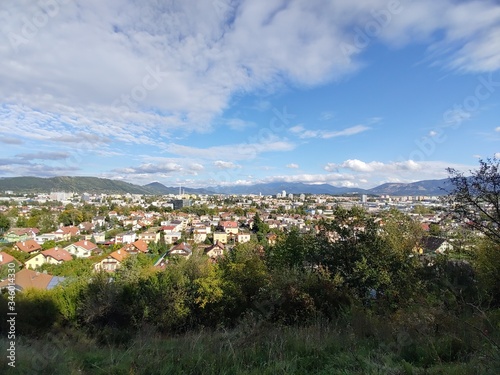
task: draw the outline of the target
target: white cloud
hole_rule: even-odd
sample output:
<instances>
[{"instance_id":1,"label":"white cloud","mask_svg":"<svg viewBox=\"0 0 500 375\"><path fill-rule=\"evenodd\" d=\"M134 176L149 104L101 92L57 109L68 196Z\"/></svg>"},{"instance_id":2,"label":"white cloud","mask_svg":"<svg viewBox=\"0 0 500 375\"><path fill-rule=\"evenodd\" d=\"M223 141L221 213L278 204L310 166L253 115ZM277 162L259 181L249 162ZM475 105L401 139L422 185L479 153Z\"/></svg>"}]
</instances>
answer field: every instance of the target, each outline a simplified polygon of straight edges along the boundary
<instances>
[{"instance_id":1,"label":"white cloud","mask_svg":"<svg viewBox=\"0 0 500 375\"><path fill-rule=\"evenodd\" d=\"M136 167L120 168L115 170L115 172L130 174L168 174L182 170L182 168L179 164L173 163L164 163L156 164L150 163L146 163Z\"/></svg>"},{"instance_id":2,"label":"white cloud","mask_svg":"<svg viewBox=\"0 0 500 375\"><path fill-rule=\"evenodd\" d=\"M16 157L18 157L25 160L33 160L37 159L40 160L59 160L66 159L70 157L70 154L66 152L50 152L38 151L40 152L32 153L25 153L16 155Z\"/></svg>"},{"instance_id":3,"label":"white cloud","mask_svg":"<svg viewBox=\"0 0 500 375\"><path fill-rule=\"evenodd\" d=\"M500 132L500 126L498 127L496 127L495 130L496 132Z\"/></svg>"},{"instance_id":4,"label":"white cloud","mask_svg":"<svg viewBox=\"0 0 500 375\"><path fill-rule=\"evenodd\" d=\"M322 121L327 121L332 120L335 116L334 112L330 111L325 111L321 113L320 114L319 119Z\"/></svg>"},{"instance_id":5,"label":"white cloud","mask_svg":"<svg viewBox=\"0 0 500 375\"><path fill-rule=\"evenodd\" d=\"M434 136L438 135L438 132L433 130L432 129L429 133L430 138L431 137L436 137Z\"/></svg>"},{"instance_id":6,"label":"white cloud","mask_svg":"<svg viewBox=\"0 0 500 375\"><path fill-rule=\"evenodd\" d=\"M203 171L205 169L203 165L199 163L191 163L188 168L193 171Z\"/></svg>"},{"instance_id":7,"label":"white cloud","mask_svg":"<svg viewBox=\"0 0 500 375\"><path fill-rule=\"evenodd\" d=\"M234 169L241 168L241 166L236 164L232 162L217 160L219 161L215 161L214 164L217 168L222 169Z\"/></svg>"},{"instance_id":8,"label":"white cloud","mask_svg":"<svg viewBox=\"0 0 500 375\"><path fill-rule=\"evenodd\" d=\"M173 154L185 157L194 158L204 160L217 160L223 156L227 156L234 160L248 160L256 158L259 154L269 152L275 152L290 151L294 149L295 145L287 141L278 140L273 138L260 143L246 143L231 145L226 145L203 148L199 148L171 143L173 144L166 145L165 150Z\"/></svg>"},{"instance_id":9,"label":"white cloud","mask_svg":"<svg viewBox=\"0 0 500 375\"><path fill-rule=\"evenodd\" d=\"M256 126L257 125L253 122L237 118L231 118L225 120L225 124L230 128L234 130L242 130L247 128Z\"/></svg>"},{"instance_id":10,"label":"white cloud","mask_svg":"<svg viewBox=\"0 0 500 375\"><path fill-rule=\"evenodd\" d=\"M494 156L496 159L500 159L500 152L498 152L494 154Z\"/></svg>"},{"instance_id":11,"label":"white cloud","mask_svg":"<svg viewBox=\"0 0 500 375\"><path fill-rule=\"evenodd\" d=\"M376 161L368 162L369 163L356 159L350 159L339 164L329 163L325 166L325 170L330 170L347 169L351 170L355 172L368 172L368 173L380 171L416 171L422 168L421 162L420 164L412 160L410 160L399 162L395 162L385 163Z\"/></svg>"},{"instance_id":12,"label":"white cloud","mask_svg":"<svg viewBox=\"0 0 500 375\"><path fill-rule=\"evenodd\" d=\"M350 187L357 186L354 176L347 174L333 173L328 174L302 174L292 175L272 176L261 179L259 182L267 183L274 182L300 182L314 184L319 184L324 183L331 184L337 186L346 186Z\"/></svg>"},{"instance_id":13,"label":"white cloud","mask_svg":"<svg viewBox=\"0 0 500 375\"><path fill-rule=\"evenodd\" d=\"M298 169L299 167L299 165L295 163L289 163L291 164L287 164L286 167L292 169Z\"/></svg>"},{"instance_id":14,"label":"white cloud","mask_svg":"<svg viewBox=\"0 0 500 375\"><path fill-rule=\"evenodd\" d=\"M156 137L144 128L168 135L175 131L209 131L212 120L226 109L235 93L278 87L286 83L310 86L328 82L351 73L361 66L356 59L360 49L355 43L356 30L363 30L374 21L374 12L387 10L387 0L374 0L361 4L347 0L304 2L300 1L258 2L245 0L236 3L228 0L179 2L174 7L165 3L109 0L105 2L61 2L56 9L45 13L46 23L29 31L22 23L40 14L44 2L20 1L4 3L0 20L1 30L6 37L0 51L0 93L4 103L20 103L28 116L38 113L54 113L62 124L77 120L73 127L85 126L87 133L145 142ZM395 45L404 45L416 41L428 41L435 51L445 51L445 58L435 57L452 68L470 71L494 71L500 67L500 10L494 1L443 1L424 0L417 2L401 2L400 11L390 17L370 39ZM317 136L332 137L351 134L346 130ZM10 108L6 113L9 120L16 119ZM343 48L347 43L354 47L350 52ZM231 121L226 126L242 126ZM437 30L442 31L440 40L436 35ZM134 136L126 138L124 132Z\"/></svg>"},{"instance_id":15,"label":"white cloud","mask_svg":"<svg viewBox=\"0 0 500 375\"><path fill-rule=\"evenodd\" d=\"M315 138L328 139L338 137L355 135L366 131L370 129L369 127L362 125L357 125L337 131L317 130L306 130L301 126L295 126L289 130L296 134L303 139L311 138Z\"/></svg>"},{"instance_id":16,"label":"white cloud","mask_svg":"<svg viewBox=\"0 0 500 375\"><path fill-rule=\"evenodd\" d=\"M334 172L342 174L342 170L347 170L355 175L358 183L364 187L372 187L376 184L387 182L412 182L421 180L436 179L440 179L448 177L447 168L451 167L460 171L467 172L475 167L439 161L418 161L409 160L394 162L384 162L376 161L366 162L356 159L349 159L341 163L327 163L324 168L327 172Z\"/></svg>"}]
</instances>

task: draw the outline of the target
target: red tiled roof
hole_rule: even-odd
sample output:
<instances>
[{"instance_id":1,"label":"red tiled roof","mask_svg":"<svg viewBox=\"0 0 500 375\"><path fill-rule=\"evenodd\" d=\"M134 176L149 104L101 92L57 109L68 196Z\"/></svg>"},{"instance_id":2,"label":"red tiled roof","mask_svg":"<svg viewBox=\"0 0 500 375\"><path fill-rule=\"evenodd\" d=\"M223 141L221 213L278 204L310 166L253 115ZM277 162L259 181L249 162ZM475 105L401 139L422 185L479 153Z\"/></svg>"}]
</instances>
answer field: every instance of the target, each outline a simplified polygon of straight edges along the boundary
<instances>
[{"instance_id":1,"label":"red tiled roof","mask_svg":"<svg viewBox=\"0 0 500 375\"><path fill-rule=\"evenodd\" d=\"M80 231L78 227L71 226L68 226L60 228L63 232L63 233L67 234L74 235L78 234L79 232Z\"/></svg>"},{"instance_id":2,"label":"red tiled roof","mask_svg":"<svg viewBox=\"0 0 500 375\"><path fill-rule=\"evenodd\" d=\"M148 244L144 241L140 239L132 243L138 250L144 253L148 252Z\"/></svg>"},{"instance_id":3,"label":"red tiled roof","mask_svg":"<svg viewBox=\"0 0 500 375\"><path fill-rule=\"evenodd\" d=\"M37 272L26 268L21 270L15 274L15 284L19 286L24 290L29 288L42 289L47 289L48 286L53 277L53 276L48 274ZM4 280L0 285L1 288L7 286L8 280Z\"/></svg>"},{"instance_id":4,"label":"red tiled roof","mask_svg":"<svg viewBox=\"0 0 500 375\"><path fill-rule=\"evenodd\" d=\"M234 221L223 221L219 224L223 227L226 228L238 228L238 223Z\"/></svg>"},{"instance_id":5,"label":"red tiled roof","mask_svg":"<svg viewBox=\"0 0 500 375\"><path fill-rule=\"evenodd\" d=\"M173 230L178 226L174 225L165 225L167 226L162 226L161 229L164 230Z\"/></svg>"},{"instance_id":6,"label":"red tiled roof","mask_svg":"<svg viewBox=\"0 0 500 375\"><path fill-rule=\"evenodd\" d=\"M58 261L70 261L73 259L70 253L62 248L56 247L41 252L44 256L48 257L52 257L54 259Z\"/></svg>"},{"instance_id":7,"label":"red tiled roof","mask_svg":"<svg viewBox=\"0 0 500 375\"><path fill-rule=\"evenodd\" d=\"M9 263L13 261L20 263L19 261L9 254L8 254L4 252L0 252L0 265L8 264Z\"/></svg>"},{"instance_id":8,"label":"red tiled roof","mask_svg":"<svg viewBox=\"0 0 500 375\"><path fill-rule=\"evenodd\" d=\"M119 262L121 262L129 255L128 252L120 250L115 251L109 254L109 256L115 259Z\"/></svg>"},{"instance_id":9,"label":"red tiled roof","mask_svg":"<svg viewBox=\"0 0 500 375\"><path fill-rule=\"evenodd\" d=\"M19 236L26 234L32 233L37 234L39 233L39 230L36 228L12 228L6 233L12 233Z\"/></svg>"},{"instance_id":10,"label":"red tiled roof","mask_svg":"<svg viewBox=\"0 0 500 375\"><path fill-rule=\"evenodd\" d=\"M30 239L25 241L18 242L14 245L21 251L23 251L29 253L41 250L41 246L34 240Z\"/></svg>"},{"instance_id":11,"label":"red tiled roof","mask_svg":"<svg viewBox=\"0 0 500 375\"><path fill-rule=\"evenodd\" d=\"M90 241L86 240L81 240L77 242L72 245L77 246L83 248L87 250L93 250L97 248L97 245Z\"/></svg>"}]
</instances>

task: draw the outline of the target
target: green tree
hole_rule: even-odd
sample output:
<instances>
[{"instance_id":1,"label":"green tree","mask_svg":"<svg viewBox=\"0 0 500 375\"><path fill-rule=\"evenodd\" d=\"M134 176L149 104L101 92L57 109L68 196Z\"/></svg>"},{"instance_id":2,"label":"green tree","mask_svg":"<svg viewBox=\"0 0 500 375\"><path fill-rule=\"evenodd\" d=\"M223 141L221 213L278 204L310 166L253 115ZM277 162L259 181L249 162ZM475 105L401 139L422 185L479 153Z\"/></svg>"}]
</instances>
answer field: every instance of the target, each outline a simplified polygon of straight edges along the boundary
<instances>
[{"instance_id":1,"label":"green tree","mask_svg":"<svg viewBox=\"0 0 500 375\"><path fill-rule=\"evenodd\" d=\"M0 235L6 232L10 229L11 225L11 223L8 217L2 214L0 214Z\"/></svg>"},{"instance_id":2,"label":"green tree","mask_svg":"<svg viewBox=\"0 0 500 375\"><path fill-rule=\"evenodd\" d=\"M26 218L23 216L18 216L16 223L16 227L21 228L26 228L28 224Z\"/></svg>"},{"instance_id":3,"label":"green tree","mask_svg":"<svg viewBox=\"0 0 500 375\"><path fill-rule=\"evenodd\" d=\"M310 236L304 236L299 233L298 229L294 227L286 236L281 236L277 242L276 245L268 249L266 258L269 265L273 268L303 268L308 254L308 244L310 244L312 240Z\"/></svg>"},{"instance_id":4,"label":"green tree","mask_svg":"<svg viewBox=\"0 0 500 375\"><path fill-rule=\"evenodd\" d=\"M420 243L423 236L423 230L419 222L416 221L409 216L395 209L391 209L387 214L382 217L381 229L380 233L390 248L403 257L408 256L415 250Z\"/></svg>"},{"instance_id":5,"label":"green tree","mask_svg":"<svg viewBox=\"0 0 500 375\"><path fill-rule=\"evenodd\" d=\"M500 244L500 160L496 158L489 158L485 160L479 160L479 168L470 172L471 176L467 176L453 168L448 168L452 188L448 195L448 199L453 205L454 212L460 215L461 218L467 220L469 224L475 229L481 232L495 243Z\"/></svg>"},{"instance_id":6,"label":"green tree","mask_svg":"<svg viewBox=\"0 0 500 375\"><path fill-rule=\"evenodd\" d=\"M438 225L440 224L432 223L429 226L429 234L433 236L439 236L442 234L441 227Z\"/></svg>"},{"instance_id":7,"label":"green tree","mask_svg":"<svg viewBox=\"0 0 500 375\"><path fill-rule=\"evenodd\" d=\"M270 228L269 227L266 223L262 221L258 212L255 213L252 230L256 234L258 242L263 242L267 233L269 233Z\"/></svg>"}]
</instances>

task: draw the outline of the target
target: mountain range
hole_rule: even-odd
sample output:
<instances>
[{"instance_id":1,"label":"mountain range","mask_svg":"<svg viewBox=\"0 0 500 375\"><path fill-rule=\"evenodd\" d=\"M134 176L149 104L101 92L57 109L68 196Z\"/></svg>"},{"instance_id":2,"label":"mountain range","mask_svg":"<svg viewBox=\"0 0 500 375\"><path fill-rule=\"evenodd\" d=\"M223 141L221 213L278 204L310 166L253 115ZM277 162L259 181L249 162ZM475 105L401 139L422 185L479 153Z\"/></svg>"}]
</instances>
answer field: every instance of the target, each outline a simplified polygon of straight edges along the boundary
<instances>
[{"instance_id":1,"label":"mountain range","mask_svg":"<svg viewBox=\"0 0 500 375\"><path fill-rule=\"evenodd\" d=\"M215 186L204 188L182 188L183 193L194 194L252 194L275 195L285 190L287 194L329 194L333 195L356 194L401 196L402 195L424 195L429 196L444 195L453 188L448 178L440 180L428 180L409 183L388 183L369 189L338 187L327 184L313 184L278 182L249 185ZM0 179L0 192L11 191L18 193L45 193L57 191L118 194L128 193L132 194L155 195L178 194L180 187L168 187L156 181L143 186L129 183L123 181L92 177L54 177L50 178L28 177L9 177Z\"/></svg>"}]
</instances>

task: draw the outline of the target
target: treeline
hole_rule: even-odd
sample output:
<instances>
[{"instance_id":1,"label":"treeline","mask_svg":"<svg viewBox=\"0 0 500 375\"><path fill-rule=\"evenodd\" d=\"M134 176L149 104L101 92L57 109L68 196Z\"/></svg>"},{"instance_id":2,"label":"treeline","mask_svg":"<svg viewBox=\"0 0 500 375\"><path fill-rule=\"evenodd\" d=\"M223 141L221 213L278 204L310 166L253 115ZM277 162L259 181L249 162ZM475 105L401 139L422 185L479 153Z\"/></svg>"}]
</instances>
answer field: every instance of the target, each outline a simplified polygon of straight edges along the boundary
<instances>
[{"instance_id":1,"label":"treeline","mask_svg":"<svg viewBox=\"0 0 500 375\"><path fill-rule=\"evenodd\" d=\"M414 251L422 235L418 225L405 215L394 211L381 220L375 220L359 209L339 210L335 213L335 221L319 223L317 234L301 234L295 230L283 235L274 246L266 248L259 243L240 244L216 264L204 257L172 260L164 270L154 270L148 257L130 257L115 274L102 273L67 279L67 283L50 291L30 291L17 294L18 332L25 335L42 335L55 327L70 327L85 331L104 342L108 340L122 342L147 326L165 334L175 334L202 328L235 327L243 320L250 319L285 325L303 325L320 320L333 321L339 314L355 307L375 314L388 315L422 306L459 314L498 305L500 300L495 290L498 286L487 277L478 284L478 273L468 263L448 261L445 256L429 257L417 256ZM0 305L4 310L7 305L3 300Z\"/></svg>"}]
</instances>

